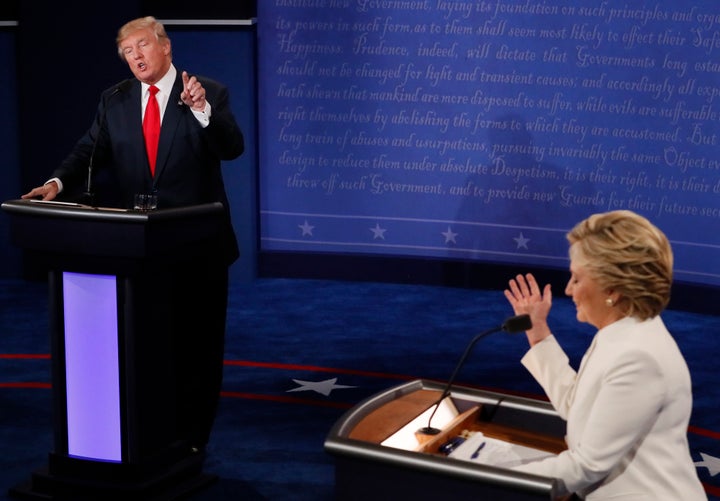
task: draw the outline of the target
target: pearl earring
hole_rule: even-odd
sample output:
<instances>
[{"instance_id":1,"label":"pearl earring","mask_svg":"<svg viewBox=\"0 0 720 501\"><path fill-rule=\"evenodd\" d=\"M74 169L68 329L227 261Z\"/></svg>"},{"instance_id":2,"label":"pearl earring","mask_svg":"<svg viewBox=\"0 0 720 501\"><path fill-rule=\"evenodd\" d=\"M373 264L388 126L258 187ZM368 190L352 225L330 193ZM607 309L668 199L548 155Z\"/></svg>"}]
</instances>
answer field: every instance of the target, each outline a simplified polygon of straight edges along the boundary
<instances>
[{"instance_id":1,"label":"pearl earring","mask_svg":"<svg viewBox=\"0 0 720 501\"><path fill-rule=\"evenodd\" d=\"M614 303L614 300L612 298L608 297L609 298L606 298L605 302L608 307L612 307Z\"/></svg>"}]
</instances>

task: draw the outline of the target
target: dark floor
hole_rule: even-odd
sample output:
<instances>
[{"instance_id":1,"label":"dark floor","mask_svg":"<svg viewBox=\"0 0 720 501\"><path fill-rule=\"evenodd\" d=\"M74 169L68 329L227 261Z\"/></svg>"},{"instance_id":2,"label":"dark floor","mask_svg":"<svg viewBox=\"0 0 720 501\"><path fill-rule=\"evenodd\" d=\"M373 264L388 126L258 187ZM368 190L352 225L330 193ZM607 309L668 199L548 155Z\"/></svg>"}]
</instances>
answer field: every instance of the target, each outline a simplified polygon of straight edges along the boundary
<instances>
[{"instance_id":1,"label":"dark floor","mask_svg":"<svg viewBox=\"0 0 720 501\"><path fill-rule=\"evenodd\" d=\"M232 288L228 320L224 390L205 469L220 479L191 499L195 500L325 500L333 498L334 461L323 449L323 442L333 424L354 404L387 388L417 378L447 380L470 338L481 330L495 326L512 314L500 292L410 285L279 279L264 279ZM32 470L45 465L52 446L52 430L46 286L37 282L0 281L0 446L0 492L28 479ZM717 334L720 330L720 317L672 311L663 316L688 359L694 382L694 409L689 436L692 456L697 462L698 474L713 499L720 499L720 431ZM496 334L478 343L458 377L460 383L541 398L542 391L518 363L527 346L523 336ZM576 323L573 305L563 297L555 300L551 326L575 364L589 343L593 331ZM335 379L328 396L304 382L320 382Z\"/></svg>"}]
</instances>

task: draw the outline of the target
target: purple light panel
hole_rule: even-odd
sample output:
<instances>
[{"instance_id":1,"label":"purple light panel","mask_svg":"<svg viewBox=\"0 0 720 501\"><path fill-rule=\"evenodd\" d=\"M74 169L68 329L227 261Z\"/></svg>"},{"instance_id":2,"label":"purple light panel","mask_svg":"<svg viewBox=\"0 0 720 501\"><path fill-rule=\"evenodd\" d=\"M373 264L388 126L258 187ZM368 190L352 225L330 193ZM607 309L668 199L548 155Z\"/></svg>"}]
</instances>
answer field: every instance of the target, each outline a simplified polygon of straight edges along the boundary
<instances>
[{"instance_id":1,"label":"purple light panel","mask_svg":"<svg viewBox=\"0 0 720 501\"><path fill-rule=\"evenodd\" d=\"M63 272L63 284L67 412L68 424L68 451L70 455L99 460L122 461L121 442L118 344L117 300L116 277L112 276Z\"/></svg>"}]
</instances>

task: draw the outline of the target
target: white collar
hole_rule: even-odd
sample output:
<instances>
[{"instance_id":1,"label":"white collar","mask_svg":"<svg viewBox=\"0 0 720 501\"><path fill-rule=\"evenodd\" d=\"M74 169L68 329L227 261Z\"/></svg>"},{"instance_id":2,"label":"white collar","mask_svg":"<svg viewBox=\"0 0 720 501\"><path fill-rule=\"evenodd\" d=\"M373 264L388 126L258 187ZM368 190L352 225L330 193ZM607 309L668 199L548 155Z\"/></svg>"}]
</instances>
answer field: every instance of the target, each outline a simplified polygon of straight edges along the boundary
<instances>
[{"instance_id":1,"label":"white collar","mask_svg":"<svg viewBox=\"0 0 720 501\"><path fill-rule=\"evenodd\" d=\"M170 67L166 73L159 81L154 84L158 88L160 93L165 96L169 96L172 90L177 74L177 70L172 63ZM145 96L150 85L143 82L141 82L141 87L142 95Z\"/></svg>"}]
</instances>

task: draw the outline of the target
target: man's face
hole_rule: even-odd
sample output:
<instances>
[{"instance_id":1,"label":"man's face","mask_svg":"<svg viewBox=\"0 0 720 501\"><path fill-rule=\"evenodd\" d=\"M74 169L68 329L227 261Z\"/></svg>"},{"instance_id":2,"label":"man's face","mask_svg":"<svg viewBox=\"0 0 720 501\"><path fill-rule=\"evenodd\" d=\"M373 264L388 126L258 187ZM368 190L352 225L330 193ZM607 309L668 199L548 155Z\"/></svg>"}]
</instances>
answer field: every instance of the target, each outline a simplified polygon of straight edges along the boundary
<instances>
[{"instance_id":1,"label":"man's face","mask_svg":"<svg viewBox=\"0 0 720 501\"><path fill-rule=\"evenodd\" d=\"M154 84L166 73L170 66L171 60L171 47L168 39L158 39L151 29L144 29L133 32L120 42L121 51L130 69L137 79L148 84Z\"/></svg>"}]
</instances>

